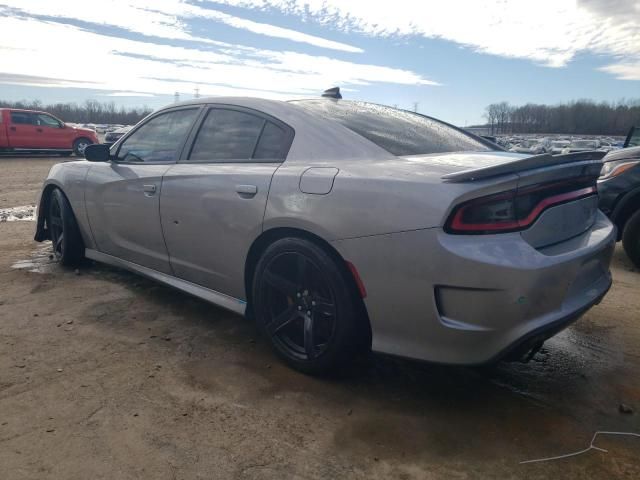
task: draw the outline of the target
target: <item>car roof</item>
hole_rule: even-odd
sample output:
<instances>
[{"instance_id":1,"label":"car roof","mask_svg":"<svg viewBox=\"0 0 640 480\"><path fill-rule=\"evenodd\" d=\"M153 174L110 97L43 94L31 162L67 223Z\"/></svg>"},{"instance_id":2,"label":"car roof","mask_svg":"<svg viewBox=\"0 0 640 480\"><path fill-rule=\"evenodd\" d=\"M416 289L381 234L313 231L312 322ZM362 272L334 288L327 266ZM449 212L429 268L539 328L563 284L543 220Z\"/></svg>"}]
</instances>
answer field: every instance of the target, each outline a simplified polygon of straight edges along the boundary
<instances>
[{"instance_id":1,"label":"car roof","mask_svg":"<svg viewBox=\"0 0 640 480\"><path fill-rule=\"evenodd\" d=\"M393 157L390 153L368 140L335 121L314 114L301 107L289 102L250 97L206 97L173 103L153 113L152 115L178 107L187 106L198 106L210 104L236 106L255 110L271 116L290 126L295 132L294 141L287 157L289 164L293 161L313 158L319 161L350 158L355 159L383 159ZM326 101L336 101L327 97Z\"/></svg>"},{"instance_id":2,"label":"car roof","mask_svg":"<svg viewBox=\"0 0 640 480\"><path fill-rule=\"evenodd\" d=\"M35 113L41 113L51 115L53 114L44 111L29 109L11 108L9 107L2 107L1 109L0 107L0 111L5 110L18 112Z\"/></svg>"}]
</instances>

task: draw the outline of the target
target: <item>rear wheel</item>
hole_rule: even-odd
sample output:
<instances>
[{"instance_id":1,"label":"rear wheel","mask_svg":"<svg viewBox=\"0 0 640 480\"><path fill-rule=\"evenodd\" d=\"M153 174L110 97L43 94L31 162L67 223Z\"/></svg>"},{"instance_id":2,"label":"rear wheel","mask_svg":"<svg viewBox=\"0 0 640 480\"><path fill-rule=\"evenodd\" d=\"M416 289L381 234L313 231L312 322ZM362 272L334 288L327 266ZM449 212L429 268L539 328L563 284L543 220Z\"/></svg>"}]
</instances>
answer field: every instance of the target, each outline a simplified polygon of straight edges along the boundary
<instances>
[{"instance_id":1,"label":"rear wheel","mask_svg":"<svg viewBox=\"0 0 640 480\"><path fill-rule=\"evenodd\" d=\"M253 285L254 311L259 328L270 341L276 353L293 367L306 373L317 374L327 373L349 362L358 351L357 332L357 304L343 271L332 257L319 246L307 240L296 238L283 238L269 246L257 264Z\"/></svg>"},{"instance_id":2,"label":"rear wheel","mask_svg":"<svg viewBox=\"0 0 640 480\"><path fill-rule=\"evenodd\" d=\"M625 225L622 237L622 241L625 251L634 264L640 269L640 210L638 210L628 220Z\"/></svg>"},{"instance_id":3,"label":"rear wheel","mask_svg":"<svg viewBox=\"0 0 640 480\"><path fill-rule=\"evenodd\" d=\"M91 145L93 142L86 138L79 138L74 142L73 146L73 150L76 156L84 157L84 152L87 146Z\"/></svg>"},{"instance_id":4,"label":"rear wheel","mask_svg":"<svg viewBox=\"0 0 640 480\"><path fill-rule=\"evenodd\" d=\"M56 188L51 193L49 203L48 222L54 255L64 266L74 266L78 264L84 256L84 246L74 214L68 201L62 191Z\"/></svg>"}]
</instances>

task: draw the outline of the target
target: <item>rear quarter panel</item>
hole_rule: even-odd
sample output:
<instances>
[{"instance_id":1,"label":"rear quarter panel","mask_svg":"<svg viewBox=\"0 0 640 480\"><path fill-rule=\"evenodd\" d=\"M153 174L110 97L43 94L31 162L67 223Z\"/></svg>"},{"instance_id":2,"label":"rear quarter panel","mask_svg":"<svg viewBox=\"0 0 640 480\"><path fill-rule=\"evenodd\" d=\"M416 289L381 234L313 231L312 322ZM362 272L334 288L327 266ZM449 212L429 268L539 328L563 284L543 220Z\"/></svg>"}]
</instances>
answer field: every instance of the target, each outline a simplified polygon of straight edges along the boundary
<instances>
[{"instance_id":1,"label":"rear quarter panel","mask_svg":"<svg viewBox=\"0 0 640 480\"><path fill-rule=\"evenodd\" d=\"M450 171L426 158L414 159L391 157L377 160L304 161L286 162L276 172L272 181L263 228L289 227L307 230L329 241L428 228L442 227L453 205L472 195L489 194L515 187L518 179L515 175L505 175L498 182L494 179L469 183L445 183L440 177ZM334 180L332 191L323 195L303 193L300 188L300 177L310 167L333 167L339 170Z\"/></svg>"}]
</instances>

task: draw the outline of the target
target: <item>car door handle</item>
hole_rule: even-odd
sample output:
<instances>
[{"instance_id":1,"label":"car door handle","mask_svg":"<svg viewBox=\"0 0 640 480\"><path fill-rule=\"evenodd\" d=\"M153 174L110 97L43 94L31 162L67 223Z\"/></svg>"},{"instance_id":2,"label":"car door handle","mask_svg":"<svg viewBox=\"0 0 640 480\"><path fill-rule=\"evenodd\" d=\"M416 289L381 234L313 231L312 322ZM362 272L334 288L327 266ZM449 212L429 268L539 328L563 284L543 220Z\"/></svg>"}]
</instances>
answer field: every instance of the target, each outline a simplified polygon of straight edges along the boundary
<instances>
[{"instance_id":1,"label":"car door handle","mask_svg":"<svg viewBox=\"0 0 640 480\"><path fill-rule=\"evenodd\" d=\"M43 132L42 128L37 128L36 131L41 133L42 132Z\"/></svg>"},{"instance_id":2,"label":"car door handle","mask_svg":"<svg viewBox=\"0 0 640 480\"><path fill-rule=\"evenodd\" d=\"M10 127L11 132L12 131L16 131L17 130L16 127L12 126L13 127Z\"/></svg>"},{"instance_id":3,"label":"car door handle","mask_svg":"<svg viewBox=\"0 0 640 480\"><path fill-rule=\"evenodd\" d=\"M236 192L242 197L250 198L256 195L258 191L258 189L256 185L236 185Z\"/></svg>"},{"instance_id":4,"label":"car door handle","mask_svg":"<svg viewBox=\"0 0 640 480\"><path fill-rule=\"evenodd\" d=\"M151 196L155 194L156 192L156 185L154 184L148 184L143 186L143 190L146 196Z\"/></svg>"}]
</instances>

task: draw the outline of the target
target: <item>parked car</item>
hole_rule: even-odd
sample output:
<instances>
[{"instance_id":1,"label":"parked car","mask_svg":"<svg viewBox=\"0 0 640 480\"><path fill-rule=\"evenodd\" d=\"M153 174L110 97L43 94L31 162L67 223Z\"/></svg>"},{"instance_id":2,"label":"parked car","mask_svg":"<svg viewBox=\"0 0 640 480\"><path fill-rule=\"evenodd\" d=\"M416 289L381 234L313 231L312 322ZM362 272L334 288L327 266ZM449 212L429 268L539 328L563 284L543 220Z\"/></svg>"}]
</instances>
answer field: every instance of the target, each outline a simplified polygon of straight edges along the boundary
<instances>
[{"instance_id":1,"label":"parked car","mask_svg":"<svg viewBox=\"0 0 640 480\"><path fill-rule=\"evenodd\" d=\"M562 153L574 153L579 152L594 151L600 149L600 140L595 140L582 139L578 140L574 140L564 149Z\"/></svg>"},{"instance_id":2,"label":"parked car","mask_svg":"<svg viewBox=\"0 0 640 480\"><path fill-rule=\"evenodd\" d=\"M555 140L550 142L550 144L548 152L552 154L553 155L561 154L565 148L569 146L571 142L567 140Z\"/></svg>"},{"instance_id":3,"label":"parked car","mask_svg":"<svg viewBox=\"0 0 640 480\"><path fill-rule=\"evenodd\" d=\"M597 208L596 181L602 166L601 153L552 157L510 154L455 127L429 117L374 104L325 98L287 102L233 97L191 100L164 108L147 117L111 148L97 144L86 148L87 161L56 164L45 181L39 205L36 241L51 239L56 258L64 265L73 265L84 257L126 268L241 314L252 315L277 354L292 366L310 374L343 367L361 348L407 357L451 364L482 364L537 349L545 339L567 326L603 297L611 285L609 266L615 241L615 227Z\"/></svg>"},{"instance_id":4,"label":"parked car","mask_svg":"<svg viewBox=\"0 0 640 480\"><path fill-rule=\"evenodd\" d=\"M536 140L525 140L514 146L510 148L510 151L518 153L538 154L542 154L547 152L550 147L550 143L546 139L540 140L534 139Z\"/></svg>"},{"instance_id":5,"label":"parked car","mask_svg":"<svg viewBox=\"0 0 640 480\"><path fill-rule=\"evenodd\" d=\"M32 152L43 151L71 155L72 152L81 157L86 147L91 144L99 142L95 132L87 129L78 128L67 125L59 119L48 113L39 111L4 108L0 108L0 151L7 152Z\"/></svg>"},{"instance_id":6,"label":"parked car","mask_svg":"<svg viewBox=\"0 0 640 480\"><path fill-rule=\"evenodd\" d=\"M612 221L618 228L618 235L617 240L621 240L626 253L636 266L640 268L640 129L636 126L635 137L633 129L625 143L627 145L638 145L610 152L604 158L604 164L598 184L598 188L600 199L600 207L604 213L608 215Z\"/></svg>"},{"instance_id":7,"label":"parked car","mask_svg":"<svg viewBox=\"0 0 640 480\"><path fill-rule=\"evenodd\" d=\"M130 126L125 126L106 133L104 141L105 144L110 145L114 143L123 136L130 131L134 127Z\"/></svg>"}]
</instances>

